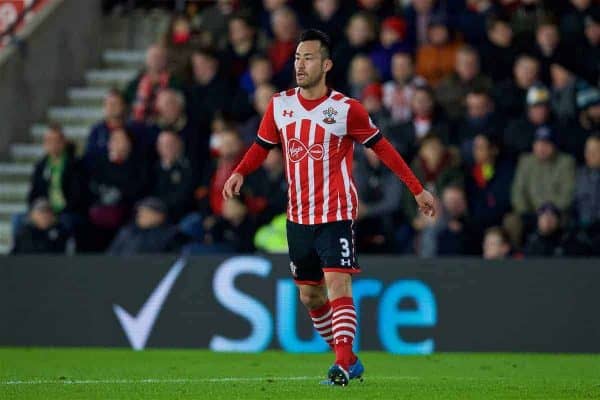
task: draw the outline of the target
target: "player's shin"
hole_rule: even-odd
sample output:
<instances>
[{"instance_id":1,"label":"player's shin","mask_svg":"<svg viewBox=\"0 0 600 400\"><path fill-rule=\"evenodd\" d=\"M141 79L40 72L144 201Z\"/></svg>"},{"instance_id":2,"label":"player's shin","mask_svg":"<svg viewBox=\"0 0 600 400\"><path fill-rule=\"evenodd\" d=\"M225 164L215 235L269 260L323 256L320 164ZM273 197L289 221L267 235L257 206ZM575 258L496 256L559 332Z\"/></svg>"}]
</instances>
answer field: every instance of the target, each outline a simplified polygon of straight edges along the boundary
<instances>
[{"instance_id":1,"label":"player's shin","mask_svg":"<svg viewBox=\"0 0 600 400\"><path fill-rule=\"evenodd\" d=\"M333 350L334 348L333 340L332 321L333 310L329 301L327 301L323 306L313 310L309 311L313 324L313 325L317 331L323 338Z\"/></svg>"}]
</instances>

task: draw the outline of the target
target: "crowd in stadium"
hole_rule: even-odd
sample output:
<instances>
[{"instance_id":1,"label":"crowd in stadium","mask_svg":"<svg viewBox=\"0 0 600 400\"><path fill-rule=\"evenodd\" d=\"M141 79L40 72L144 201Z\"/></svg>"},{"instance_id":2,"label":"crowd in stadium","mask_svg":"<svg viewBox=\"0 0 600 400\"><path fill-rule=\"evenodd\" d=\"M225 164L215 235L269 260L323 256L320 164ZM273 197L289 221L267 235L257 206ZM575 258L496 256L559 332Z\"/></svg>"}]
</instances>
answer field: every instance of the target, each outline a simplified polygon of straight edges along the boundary
<instances>
[{"instance_id":1,"label":"crowd in stadium","mask_svg":"<svg viewBox=\"0 0 600 400\"><path fill-rule=\"evenodd\" d=\"M247 178L239 198L223 201L222 186L255 138L258 125L272 95L295 85L293 67L297 37L303 28L317 28L329 34L333 43L331 87L361 101L380 130L401 153L422 183L440 199L440 216L433 221L419 214L411 194L371 151L357 145L353 172L360 198L356 242L360 252L415 254L424 257L443 255L482 255L486 258L600 254L600 104L599 78L600 8L593 0L548 1L536 0L356 0L267 0L250 2L222 0L203 8L191 2L183 14L174 14L166 34L147 50L144 68L124 91L110 90L104 101L104 118L91 128L83 156L78 158L59 125L51 124L44 137L45 156L39 162L32 177L28 216L17 216L14 253L79 251L115 254L186 251L196 254L247 252L285 252L286 185L281 150L272 149L262 169Z\"/></svg>"}]
</instances>

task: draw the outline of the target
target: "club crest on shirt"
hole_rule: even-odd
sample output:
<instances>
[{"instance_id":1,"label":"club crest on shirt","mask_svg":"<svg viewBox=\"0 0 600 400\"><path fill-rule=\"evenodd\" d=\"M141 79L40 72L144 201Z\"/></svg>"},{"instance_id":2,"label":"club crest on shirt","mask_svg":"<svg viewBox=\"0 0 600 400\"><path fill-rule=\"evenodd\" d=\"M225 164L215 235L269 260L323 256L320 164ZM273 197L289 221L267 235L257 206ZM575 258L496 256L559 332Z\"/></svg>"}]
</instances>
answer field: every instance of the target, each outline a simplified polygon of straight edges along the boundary
<instances>
[{"instance_id":1,"label":"club crest on shirt","mask_svg":"<svg viewBox=\"0 0 600 400\"><path fill-rule=\"evenodd\" d=\"M323 115L324 113L325 117L322 121L327 124L332 124L336 123L334 116L335 116L339 113L332 107L326 108L328 109L323 110Z\"/></svg>"}]
</instances>

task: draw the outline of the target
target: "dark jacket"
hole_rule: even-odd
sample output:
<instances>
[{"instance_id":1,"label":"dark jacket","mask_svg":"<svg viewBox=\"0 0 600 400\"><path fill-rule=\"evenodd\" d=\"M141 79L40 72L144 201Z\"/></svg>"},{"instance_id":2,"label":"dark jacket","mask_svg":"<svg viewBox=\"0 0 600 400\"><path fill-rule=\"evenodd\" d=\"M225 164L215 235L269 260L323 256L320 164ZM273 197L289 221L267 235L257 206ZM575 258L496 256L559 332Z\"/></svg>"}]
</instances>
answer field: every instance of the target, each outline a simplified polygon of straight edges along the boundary
<instances>
[{"instance_id":1,"label":"dark jacket","mask_svg":"<svg viewBox=\"0 0 600 400\"><path fill-rule=\"evenodd\" d=\"M175 227L167 225L146 229L142 229L133 223L122 228L108 250L108 254L113 255L130 255L148 253L157 253L172 252L177 250L177 231Z\"/></svg>"},{"instance_id":2,"label":"dark jacket","mask_svg":"<svg viewBox=\"0 0 600 400\"><path fill-rule=\"evenodd\" d=\"M420 141L416 134L415 126L412 120L401 124L390 127L389 136L388 138L408 163L411 162L417 153L420 145ZM434 117L430 131L440 137L445 144L449 144L450 132L448 123L444 118Z\"/></svg>"},{"instance_id":3,"label":"dark jacket","mask_svg":"<svg viewBox=\"0 0 600 400\"><path fill-rule=\"evenodd\" d=\"M85 150L84 159L85 164L88 169L93 168L93 164L96 159L106 153L110 136L110 130L105 120L102 120L93 125L88 136ZM133 121L128 121L125 126L134 136L136 151L144 152L148 150L147 148L155 144L156 137L149 137L148 127L144 124Z\"/></svg>"},{"instance_id":4,"label":"dark jacket","mask_svg":"<svg viewBox=\"0 0 600 400\"><path fill-rule=\"evenodd\" d=\"M130 207L143 196L147 188L147 176L143 162L140 162L138 158L131 156L125 161L119 164L111 162L106 154L100 158L93 169L90 173L89 182L89 186L92 204L111 205L122 205Z\"/></svg>"},{"instance_id":5,"label":"dark jacket","mask_svg":"<svg viewBox=\"0 0 600 400\"><path fill-rule=\"evenodd\" d=\"M75 158L72 150L67 150L67 154L63 174L61 181L62 191L66 204L64 211L69 212L80 212L85 208L86 198L86 193L83 174L82 173L81 162ZM50 172L48 164L48 157L46 156L36 164L31 180L31 187L27 199L30 206L35 199L42 197L47 198L50 181Z\"/></svg>"},{"instance_id":6,"label":"dark jacket","mask_svg":"<svg viewBox=\"0 0 600 400\"><path fill-rule=\"evenodd\" d=\"M209 239L209 244L222 244L229 245L235 252L242 253L249 253L254 251L255 249L253 241L256 230L256 224L254 218L248 215L247 215L240 225L236 226L232 225L229 221L221 217L218 217L215 224L211 228L207 230L206 235Z\"/></svg>"},{"instance_id":7,"label":"dark jacket","mask_svg":"<svg viewBox=\"0 0 600 400\"><path fill-rule=\"evenodd\" d=\"M41 230L29 223L22 227L20 231L16 234L14 246L11 253L14 254L35 254L54 253L56 254L65 253L69 235L66 229L58 223L46 230Z\"/></svg>"},{"instance_id":8,"label":"dark jacket","mask_svg":"<svg viewBox=\"0 0 600 400\"><path fill-rule=\"evenodd\" d=\"M530 235L527 240L525 247L525 252L526 256L540 256L544 257L555 256L559 256L563 254L562 243L563 234L562 230L560 230L550 235L544 236L537 232Z\"/></svg>"},{"instance_id":9,"label":"dark jacket","mask_svg":"<svg viewBox=\"0 0 600 400\"><path fill-rule=\"evenodd\" d=\"M519 87L516 84L511 78L493 87L493 96L497 111L506 118L519 118L523 116L525 112L527 90Z\"/></svg>"},{"instance_id":10,"label":"dark jacket","mask_svg":"<svg viewBox=\"0 0 600 400\"><path fill-rule=\"evenodd\" d=\"M192 210L194 203L193 194L197 181L195 174L190 162L185 158L181 158L169 167L164 167L159 161L155 164L152 187L152 194L162 200L165 204L167 208L169 219L176 223L179 219Z\"/></svg>"},{"instance_id":11,"label":"dark jacket","mask_svg":"<svg viewBox=\"0 0 600 400\"><path fill-rule=\"evenodd\" d=\"M551 120L542 125L535 125L525 117L508 122L509 123L505 129L503 141L505 153L513 160L517 160L521 154L531 152L536 130L543 125L547 125L555 131L558 131L557 126Z\"/></svg>"}]
</instances>

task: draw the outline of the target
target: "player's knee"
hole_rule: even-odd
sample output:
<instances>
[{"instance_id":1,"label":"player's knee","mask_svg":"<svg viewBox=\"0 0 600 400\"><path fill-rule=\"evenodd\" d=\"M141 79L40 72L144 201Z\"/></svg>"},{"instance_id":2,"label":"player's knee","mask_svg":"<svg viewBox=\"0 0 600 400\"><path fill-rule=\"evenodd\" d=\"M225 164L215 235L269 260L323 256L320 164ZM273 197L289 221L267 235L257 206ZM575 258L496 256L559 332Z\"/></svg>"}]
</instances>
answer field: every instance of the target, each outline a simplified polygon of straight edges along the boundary
<instances>
[{"instance_id":1,"label":"player's knee","mask_svg":"<svg viewBox=\"0 0 600 400\"><path fill-rule=\"evenodd\" d=\"M335 273L328 276L327 281L327 289L331 300L341 297L351 296L351 279L349 274Z\"/></svg>"},{"instance_id":2,"label":"player's knee","mask_svg":"<svg viewBox=\"0 0 600 400\"><path fill-rule=\"evenodd\" d=\"M315 309L320 307L324 305L326 301L326 298L323 293L316 291L300 291L300 300L306 308L311 309Z\"/></svg>"}]
</instances>

